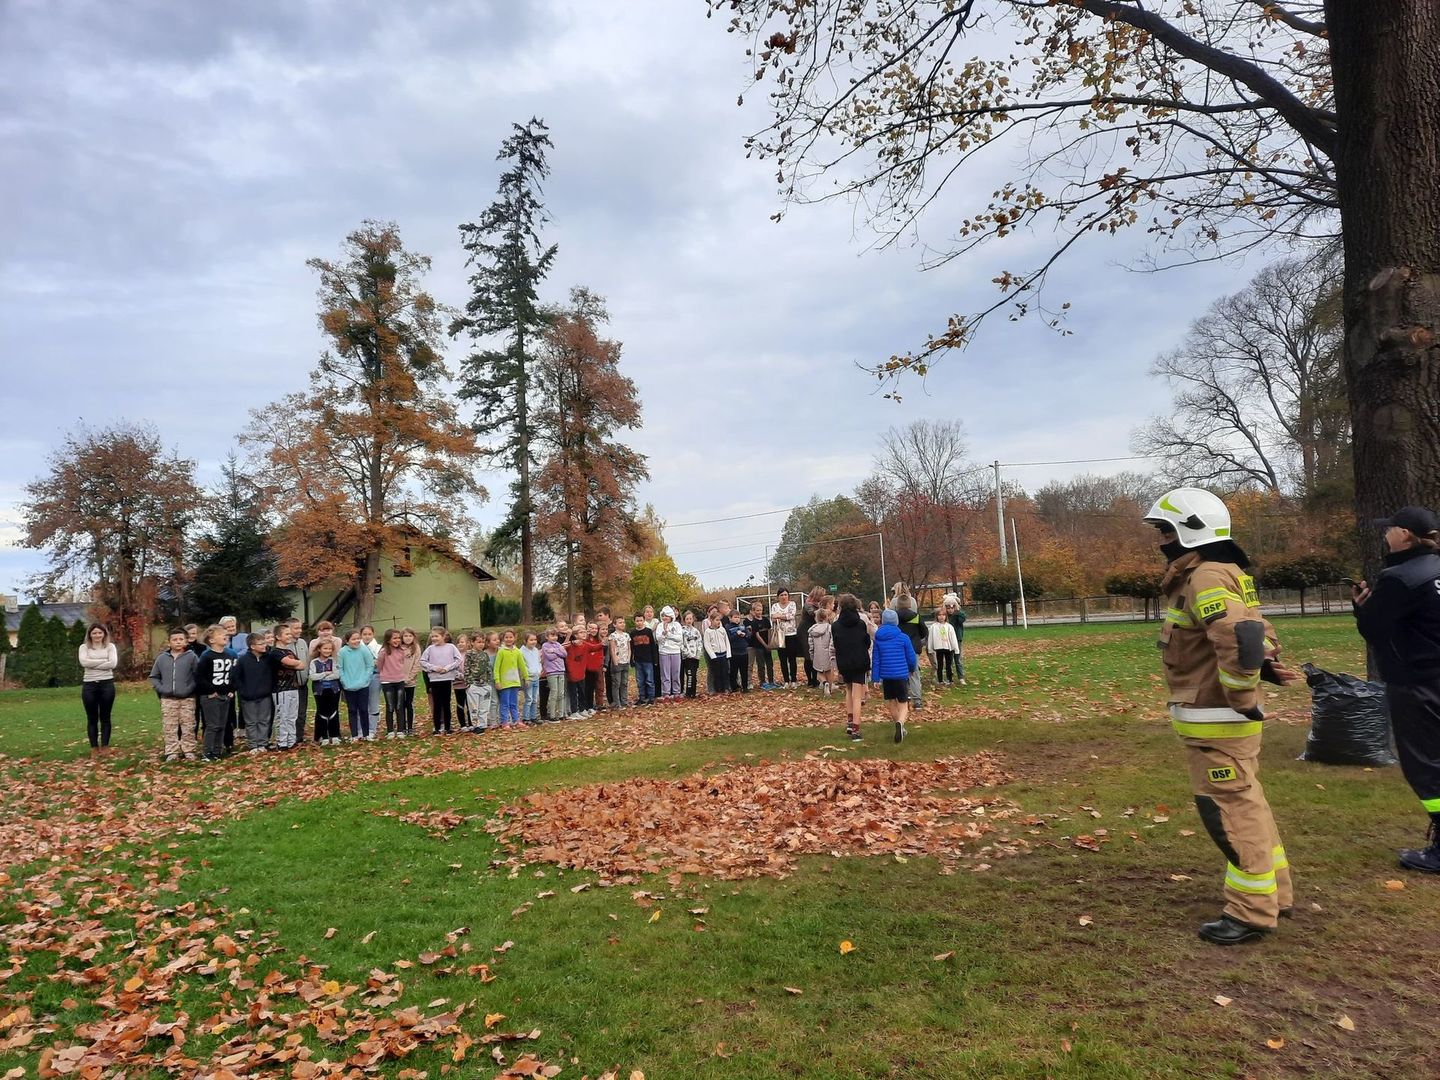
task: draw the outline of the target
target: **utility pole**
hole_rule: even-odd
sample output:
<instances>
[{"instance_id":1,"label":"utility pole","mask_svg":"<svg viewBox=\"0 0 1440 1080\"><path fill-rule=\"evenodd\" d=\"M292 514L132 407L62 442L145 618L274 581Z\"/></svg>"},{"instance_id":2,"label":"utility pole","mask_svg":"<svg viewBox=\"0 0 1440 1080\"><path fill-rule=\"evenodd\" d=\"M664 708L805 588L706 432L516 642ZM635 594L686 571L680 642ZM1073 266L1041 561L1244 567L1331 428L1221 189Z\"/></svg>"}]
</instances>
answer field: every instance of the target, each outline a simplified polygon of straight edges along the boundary
<instances>
[{"instance_id":1,"label":"utility pole","mask_svg":"<svg viewBox=\"0 0 1440 1080\"><path fill-rule=\"evenodd\" d=\"M993 464L995 479L995 496L999 545L999 557L1002 566L1008 566L1007 542L1005 531L1004 508L1000 469L1002 464L996 459Z\"/></svg>"},{"instance_id":2,"label":"utility pole","mask_svg":"<svg viewBox=\"0 0 1440 1080\"><path fill-rule=\"evenodd\" d=\"M1028 630L1028 618L1021 565L1020 551L1018 541L1018 533L1014 532L1016 524L1012 518L1011 523L1016 559L1017 583L1019 594L1020 611L1023 628Z\"/></svg>"}]
</instances>

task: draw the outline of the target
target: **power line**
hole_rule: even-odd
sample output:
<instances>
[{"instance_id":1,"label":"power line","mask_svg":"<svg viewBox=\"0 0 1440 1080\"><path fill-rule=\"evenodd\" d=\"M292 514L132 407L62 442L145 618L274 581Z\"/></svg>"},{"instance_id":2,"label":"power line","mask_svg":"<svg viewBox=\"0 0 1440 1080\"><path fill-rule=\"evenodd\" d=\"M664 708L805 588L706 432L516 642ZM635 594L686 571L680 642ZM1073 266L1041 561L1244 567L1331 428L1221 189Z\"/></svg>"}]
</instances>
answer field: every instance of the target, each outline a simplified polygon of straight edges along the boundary
<instances>
[{"instance_id":1,"label":"power line","mask_svg":"<svg viewBox=\"0 0 1440 1080\"><path fill-rule=\"evenodd\" d=\"M692 554L734 550L763 545L768 541L764 537L747 543L719 546L714 546L671 552L671 556L677 556ZM764 534L767 539L769 534Z\"/></svg>"},{"instance_id":2,"label":"power line","mask_svg":"<svg viewBox=\"0 0 1440 1080\"><path fill-rule=\"evenodd\" d=\"M775 510L748 514L671 524L666 524L663 529L670 529L725 522L739 520L743 520L791 512L802 507L795 506Z\"/></svg>"},{"instance_id":3,"label":"power line","mask_svg":"<svg viewBox=\"0 0 1440 1080\"><path fill-rule=\"evenodd\" d=\"M1162 455L1131 455L1125 456L1028 462L999 462L1000 467L1005 468L1095 463L1146 460L1165 460Z\"/></svg>"}]
</instances>

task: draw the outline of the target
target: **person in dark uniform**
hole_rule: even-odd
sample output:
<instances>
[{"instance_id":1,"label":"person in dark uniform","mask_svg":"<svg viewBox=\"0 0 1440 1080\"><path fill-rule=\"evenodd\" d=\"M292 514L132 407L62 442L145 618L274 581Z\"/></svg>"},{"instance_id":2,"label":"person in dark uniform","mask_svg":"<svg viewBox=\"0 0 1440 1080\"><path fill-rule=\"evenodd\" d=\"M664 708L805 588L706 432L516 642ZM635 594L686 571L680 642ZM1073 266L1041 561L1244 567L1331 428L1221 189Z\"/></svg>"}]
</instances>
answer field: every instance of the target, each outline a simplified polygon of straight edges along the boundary
<instances>
[{"instance_id":1,"label":"person in dark uniform","mask_svg":"<svg viewBox=\"0 0 1440 1080\"><path fill-rule=\"evenodd\" d=\"M1427 847L1400 851L1399 864L1411 870L1440 874L1440 517L1426 507L1408 506L1376 524L1385 527L1386 563L1372 586L1363 581L1353 587L1354 611L1358 630L1372 651L1379 676L1386 683L1386 695L1401 771L1430 817Z\"/></svg>"}]
</instances>

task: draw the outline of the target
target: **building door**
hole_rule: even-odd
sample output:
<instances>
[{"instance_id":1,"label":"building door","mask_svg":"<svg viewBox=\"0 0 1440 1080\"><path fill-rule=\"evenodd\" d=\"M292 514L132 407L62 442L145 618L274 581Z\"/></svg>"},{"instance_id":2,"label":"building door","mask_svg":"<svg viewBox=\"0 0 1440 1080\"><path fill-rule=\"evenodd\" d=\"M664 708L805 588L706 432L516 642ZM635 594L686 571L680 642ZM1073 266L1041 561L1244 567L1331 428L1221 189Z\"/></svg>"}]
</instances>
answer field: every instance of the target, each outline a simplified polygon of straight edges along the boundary
<instances>
[{"instance_id":1,"label":"building door","mask_svg":"<svg viewBox=\"0 0 1440 1080\"><path fill-rule=\"evenodd\" d=\"M447 604L431 604L429 607L429 624L431 628L448 626L447 608Z\"/></svg>"}]
</instances>

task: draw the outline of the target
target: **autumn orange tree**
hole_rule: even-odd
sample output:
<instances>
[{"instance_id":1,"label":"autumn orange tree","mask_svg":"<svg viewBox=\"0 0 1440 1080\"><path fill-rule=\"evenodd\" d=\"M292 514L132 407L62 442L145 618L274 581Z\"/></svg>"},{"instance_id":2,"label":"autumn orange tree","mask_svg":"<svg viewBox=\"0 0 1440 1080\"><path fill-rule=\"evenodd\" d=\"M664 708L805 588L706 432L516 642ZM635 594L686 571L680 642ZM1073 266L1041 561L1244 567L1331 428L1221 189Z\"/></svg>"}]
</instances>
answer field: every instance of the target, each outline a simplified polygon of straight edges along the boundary
<instances>
[{"instance_id":1,"label":"autumn orange tree","mask_svg":"<svg viewBox=\"0 0 1440 1080\"><path fill-rule=\"evenodd\" d=\"M440 351L443 311L421 285L430 258L405 250L395 224L367 221L347 237L339 260L312 259L306 264L319 273L319 324L329 341L306 391L294 393L254 413L243 439L265 459L266 505L280 524L274 542L282 583L306 587L337 578L355 586L355 617L362 622L371 618L382 553L400 559L418 532L443 540L457 535L467 499L484 497L471 472L479 452L473 433L459 421L445 388L448 372Z\"/></svg>"},{"instance_id":2,"label":"autumn orange tree","mask_svg":"<svg viewBox=\"0 0 1440 1080\"><path fill-rule=\"evenodd\" d=\"M78 427L50 457L44 474L27 485L24 508L25 545L46 552L51 567L31 584L34 591L49 592L65 580L95 586L98 615L108 621L127 662L155 618L160 591L180 597L187 532L204 509L205 498L195 482L195 463L165 449L157 431L150 425L121 422L102 428Z\"/></svg>"},{"instance_id":3,"label":"autumn orange tree","mask_svg":"<svg viewBox=\"0 0 1440 1080\"><path fill-rule=\"evenodd\" d=\"M635 558L647 547L635 511L634 488L649 476L645 458L625 435L639 427L642 416L635 383L618 370L622 343L599 335L609 317L602 298L585 288L572 288L568 307L552 312L535 367L536 410L534 444L538 451L536 531L540 540L559 553L568 611L593 609L598 591L611 598L627 585Z\"/></svg>"},{"instance_id":4,"label":"autumn orange tree","mask_svg":"<svg viewBox=\"0 0 1440 1080\"><path fill-rule=\"evenodd\" d=\"M1039 302L1039 292L1055 263L1084 239L1140 227L1159 246L1159 260L1215 257L1279 238L1295 241L1333 234L1338 210L1344 253L1344 361L1353 434L1357 520L1366 521L1405 503L1433 503L1440 492L1440 384L1433 377L1440 309L1440 41L1440 7L1431 0L1292 0L707 0L712 11L729 12L730 29L748 39L755 79L770 79L774 121L749 141L751 150L776 162L786 200L855 197L888 238L906 235L951 186L973 184L972 167L988 158L1009 172L992 195L945 222L949 244L929 243L936 263L965 256L987 241L1018 234L1055 234L1056 245L1029 267L996 271L1001 296L981 310L955 315L921 346L876 365L881 378L926 369L944 351L967 344L987 314L1038 312L1058 326L1064 304Z\"/></svg>"}]
</instances>

